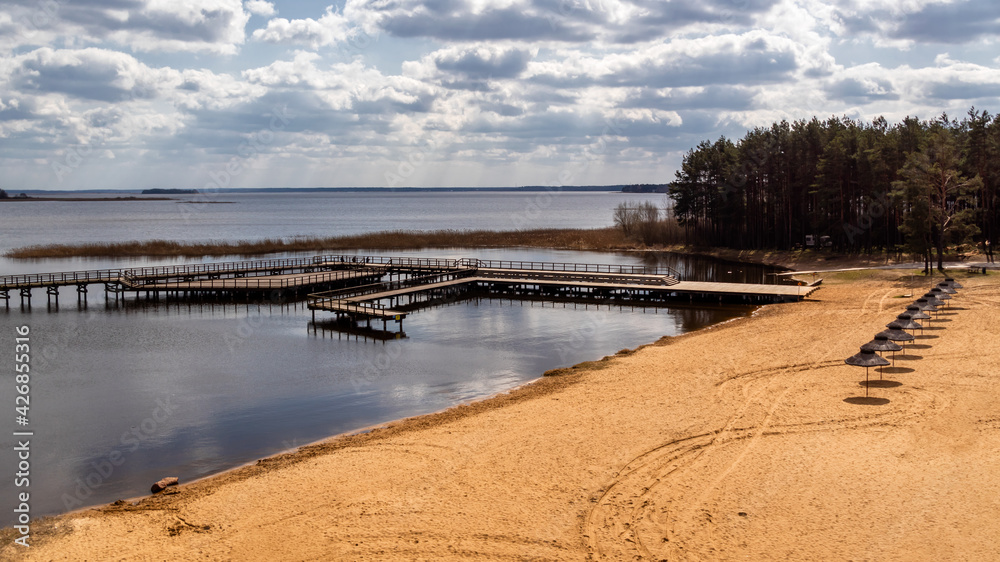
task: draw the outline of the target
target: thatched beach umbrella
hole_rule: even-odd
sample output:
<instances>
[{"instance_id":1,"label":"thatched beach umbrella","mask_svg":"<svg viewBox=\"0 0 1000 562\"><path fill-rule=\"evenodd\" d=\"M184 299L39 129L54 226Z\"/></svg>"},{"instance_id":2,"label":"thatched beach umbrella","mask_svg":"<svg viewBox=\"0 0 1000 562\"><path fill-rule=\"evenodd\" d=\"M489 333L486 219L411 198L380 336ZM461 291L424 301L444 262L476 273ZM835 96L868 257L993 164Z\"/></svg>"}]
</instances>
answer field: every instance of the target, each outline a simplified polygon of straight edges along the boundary
<instances>
[{"instance_id":1,"label":"thatched beach umbrella","mask_svg":"<svg viewBox=\"0 0 1000 562\"><path fill-rule=\"evenodd\" d=\"M952 295L957 294L957 292L949 283L945 282L940 282L937 286L941 291L947 294Z\"/></svg>"},{"instance_id":2,"label":"thatched beach umbrella","mask_svg":"<svg viewBox=\"0 0 1000 562\"><path fill-rule=\"evenodd\" d=\"M918 320L930 320L931 316L922 311L919 306L915 305L907 306L906 313L910 315L911 320L915 321ZM920 326L921 334L923 333L923 326Z\"/></svg>"},{"instance_id":3,"label":"thatched beach umbrella","mask_svg":"<svg viewBox=\"0 0 1000 562\"><path fill-rule=\"evenodd\" d=\"M963 287L962 285L957 282L952 278L945 278L944 282L949 284L953 289L962 289Z\"/></svg>"},{"instance_id":4,"label":"thatched beach umbrella","mask_svg":"<svg viewBox=\"0 0 1000 562\"><path fill-rule=\"evenodd\" d=\"M897 322L892 322L887 325L889 329L879 333L878 335L885 335L890 340L896 342L903 342L903 349L905 352L905 342L915 340L914 336L902 330L902 326Z\"/></svg>"},{"instance_id":5,"label":"thatched beach umbrella","mask_svg":"<svg viewBox=\"0 0 1000 562\"><path fill-rule=\"evenodd\" d=\"M894 322L899 324L903 330L911 330L922 329L922 326L916 322L912 320L912 316L907 313L903 313L898 315L896 320ZM888 323L885 327L889 327Z\"/></svg>"},{"instance_id":6,"label":"thatched beach umbrella","mask_svg":"<svg viewBox=\"0 0 1000 562\"><path fill-rule=\"evenodd\" d=\"M876 366L885 366L891 363L880 356L879 356L873 348L866 345L861 347L859 353L844 360L846 364L857 366L862 366L866 368L866 398L868 395L868 381L869 383L868 371L869 367Z\"/></svg>"},{"instance_id":7,"label":"thatched beach umbrella","mask_svg":"<svg viewBox=\"0 0 1000 562\"><path fill-rule=\"evenodd\" d=\"M927 311L938 313L943 306L944 306L944 302L940 299L932 292L928 292L922 297L927 299L928 303L935 307L935 311Z\"/></svg>"},{"instance_id":8,"label":"thatched beach umbrella","mask_svg":"<svg viewBox=\"0 0 1000 562\"><path fill-rule=\"evenodd\" d=\"M862 347L868 347L880 352L888 351L892 351L892 363L894 366L894 358L895 352L904 349L900 345L890 341L888 337L880 333L875 335L874 339Z\"/></svg>"},{"instance_id":9,"label":"thatched beach umbrella","mask_svg":"<svg viewBox=\"0 0 1000 562\"><path fill-rule=\"evenodd\" d=\"M911 320L929 320L931 317L927 314L918 306L914 304L907 307L906 313L910 315Z\"/></svg>"},{"instance_id":10,"label":"thatched beach umbrella","mask_svg":"<svg viewBox=\"0 0 1000 562\"><path fill-rule=\"evenodd\" d=\"M935 304L932 303L930 299L929 299L923 297L918 299L914 302L912 306L917 306L922 312L926 313L935 312L938 310ZM932 319L928 318L928 322ZM933 300L937 303L936 299Z\"/></svg>"},{"instance_id":11,"label":"thatched beach umbrella","mask_svg":"<svg viewBox=\"0 0 1000 562\"><path fill-rule=\"evenodd\" d=\"M935 287L931 289L930 293L934 294L937 299L941 301L946 305L949 303L945 302L952 298L949 294L945 293L940 287Z\"/></svg>"},{"instance_id":12,"label":"thatched beach umbrella","mask_svg":"<svg viewBox=\"0 0 1000 562\"><path fill-rule=\"evenodd\" d=\"M927 299L929 303L937 307L943 306L944 303L943 300L938 298L938 295L932 292L928 292L923 295L923 298Z\"/></svg>"},{"instance_id":13,"label":"thatched beach umbrella","mask_svg":"<svg viewBox=\"0 0 1000 562\"><path fill-rule=\"evenodd\" d=\"M926 312L935 312L937 309L935 305L931 303L928 299L922 297L918 299L914 302L912 306L917 306L921 311Z\"/></svg>"}]
</instances>

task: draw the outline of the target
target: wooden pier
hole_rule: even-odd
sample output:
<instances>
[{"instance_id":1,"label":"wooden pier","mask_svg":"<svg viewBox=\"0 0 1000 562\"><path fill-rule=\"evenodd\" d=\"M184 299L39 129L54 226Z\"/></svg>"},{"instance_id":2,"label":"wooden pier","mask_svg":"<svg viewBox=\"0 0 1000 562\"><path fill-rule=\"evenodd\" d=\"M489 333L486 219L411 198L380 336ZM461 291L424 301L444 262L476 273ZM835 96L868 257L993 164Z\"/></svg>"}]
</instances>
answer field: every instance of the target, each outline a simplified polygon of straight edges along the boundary
<instances>
[{"instance_id":1,"label":"wooden pier","mask_svg":"<svg viewBox=\"0 0 1000 562\"><path fill-rule=\"evenodd\" d=\"M8 308L12 292L19 292L22 306L31 307L32 289L45 289L49 305L58 304L61 287L76 286L79 303L85 303L91 285L103 285L106 294L118 297L127 293L144 294L156 298L161 294L179 295L185 298L249 298L264 295L272 297L304 297L312 291L375 282L388 275L392 278L418 271L432 271L457 267L454 260L406 258L390 258L344 255L313 257L178 265L174 266L76 271L4 276L0 277L0 298Z\"/></svg>"},{"instance_id":2,"label":"wooden pier","mask_svg":"<svg viewBox=\"0 0 1000 562\"><path fill-rule=\"evenodd\" d=\"M442 297L462 298L476 296L501 296L507 298L543 298L649 306L666 306L680 302L736 303L759 304L802 300L818 288L792 285L747 284L679 281L675 271L620 269L616 266L584 264L555 264L462 260L456 267L438 271L432 274L326 292L310 294L308 306L316 323L316 311L333 312L339 320L364 321L370 329L372 320L383 321L383 329L389 321L402 322L409 312L439 302Z\"/></svg>"},{"instance_id":3,"label":"wooden pier","mask_svg":"<svg viewBox=\"0 0 1000 562\"><path fill-rule=\"evenodd\" d=\"M50 273L0 277L0 297L9 308L10 291L20 291L22 307L31 305L32 289L45 289L50 307L58 304L60 287L75 286L80 304L85 305L89 285L104 285L108 303L132 294L154 300L163 294L177 299L256 300L268 301L307 298L314 326L317 312L335 313L337 322L371 329L372 321L381 321L384 332L389 322L397 323L401 334L403 320L410 312L426 306L472 296L529 299L539 298L581 302L660 307L678 303L733 303L758 304L802 300L818 288L798 285L739 284L681 281L679 273L669 268L623 265L342 255L281 259Z\"/></svg>"}]
</instances>

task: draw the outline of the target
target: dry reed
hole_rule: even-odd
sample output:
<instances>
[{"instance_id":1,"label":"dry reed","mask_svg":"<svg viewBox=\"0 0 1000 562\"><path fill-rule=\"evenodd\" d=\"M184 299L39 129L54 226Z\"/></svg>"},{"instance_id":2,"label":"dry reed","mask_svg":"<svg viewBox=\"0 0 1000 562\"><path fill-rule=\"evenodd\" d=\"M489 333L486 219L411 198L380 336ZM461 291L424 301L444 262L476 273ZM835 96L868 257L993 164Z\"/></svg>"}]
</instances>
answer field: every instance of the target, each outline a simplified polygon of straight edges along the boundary
<instances>
[{"instance_id":1,"label":"dry reed","mask_svg":"<svg viewBox=\"0 0 1000 562\"><path fill-rule=\"evenodd\" d=\"M316 237L231 241L216 241L205 243L158 240L105 243L64 244L24 247L11 250L4 255L9 258L24 259L80 257L152 257L181 256L185 257L238 255L247 256L285 252L320 252L350 250L405 250L438 248L537 247L561 249L605 251L636 247L618 228L598 229L547 229L516 231L463 230L417 231L384 231L358 235L320 238Z\"/></svg>"}]
</instances>

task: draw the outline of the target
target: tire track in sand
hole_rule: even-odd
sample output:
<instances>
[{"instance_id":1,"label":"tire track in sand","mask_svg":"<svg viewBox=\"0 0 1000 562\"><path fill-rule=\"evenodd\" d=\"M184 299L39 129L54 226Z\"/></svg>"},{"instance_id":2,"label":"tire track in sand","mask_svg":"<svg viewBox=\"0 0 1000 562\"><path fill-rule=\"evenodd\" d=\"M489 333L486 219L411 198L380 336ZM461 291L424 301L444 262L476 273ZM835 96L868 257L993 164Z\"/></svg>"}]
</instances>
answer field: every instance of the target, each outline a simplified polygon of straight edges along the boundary
<instances>
[{"instance_id":1,"label":"tire track in sand","mask_svg":"<svg viewBox=\"0 0 1000 562\"><path fill-rule=\"evenodd\" d=\"M804 388L802 381L820 371L841 366L838 361L823 361L810 368L800 364L772 369L768 382L751 391L721 429L664 443L637 456L627 463L593 501L594 505L584 518L582 531L591 559L620 559L628 557L677 559L685 557L685 533L678 525L695 521L701 508L764 437L806 432L828 432L876 426L899 425L918 419L922 412L935 408L941 397L924 389L909 389L915 400L895 402L900 406L872 415L834 419L814 419L792 424L773 425L775 415L792 390ZM675 483L677 477L700 460L742 441L741 450L719 470L697 497L671 510L657 505L653 494L658 488ZM760 406L765 406L764 416L755 424L751 419ZM674 524L659 521L660 513L672 517ZM795 373L795 377L787 380L780 375Z\"/></svg>"},{"instance_id":2,"label":"tire track in sand","mask_svg":"<svg viewBox=\"0 0 1000 562\"><path fill-rule=\"evenodd\" d=\"M722 444L748 437L748 429L736 429L736 424L747 416L747 411L759 402L758 398L769 390L770 382L747 393L748 385L741 387L747 397L722 428L713 432L666 443L637 456L624 466L612 482L595 501L597 505L585 516L584 533L591 556L602 557L611 556L618 558L627 554L619 549L624 546L633 555L649 558L651 554L635 531L650 504L644 500L650 492L675 472L693 463L707 451ZM805 365L792 365L770 371L771 377L802 369ZM794 385L788 385L768 411L773 412ZM750 431L757 439L763 432L763 426L759 425ZM725 474L718 477L712 487L716 486L725 478Z\"/></svg>"}]
</instances>

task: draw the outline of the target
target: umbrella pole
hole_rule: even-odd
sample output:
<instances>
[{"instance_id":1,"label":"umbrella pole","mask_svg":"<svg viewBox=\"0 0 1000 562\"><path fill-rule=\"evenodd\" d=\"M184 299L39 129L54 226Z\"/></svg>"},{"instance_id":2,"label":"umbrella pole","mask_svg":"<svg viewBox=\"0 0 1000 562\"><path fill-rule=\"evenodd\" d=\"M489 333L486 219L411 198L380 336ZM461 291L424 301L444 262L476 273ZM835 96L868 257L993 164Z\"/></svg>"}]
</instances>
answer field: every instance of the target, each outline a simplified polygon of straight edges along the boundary
<instances>
[{"instance_id":1,"label":"umbrella pole","mask_svg":"<svg viewBox=\"0 0 1000 562\"><path fill-rule=\"evenodd\" d=\"M865 384L866 390L866 398L868 397L869 387L869 369L866 365L866 386Z\"/></svg>"}]
</instances>

